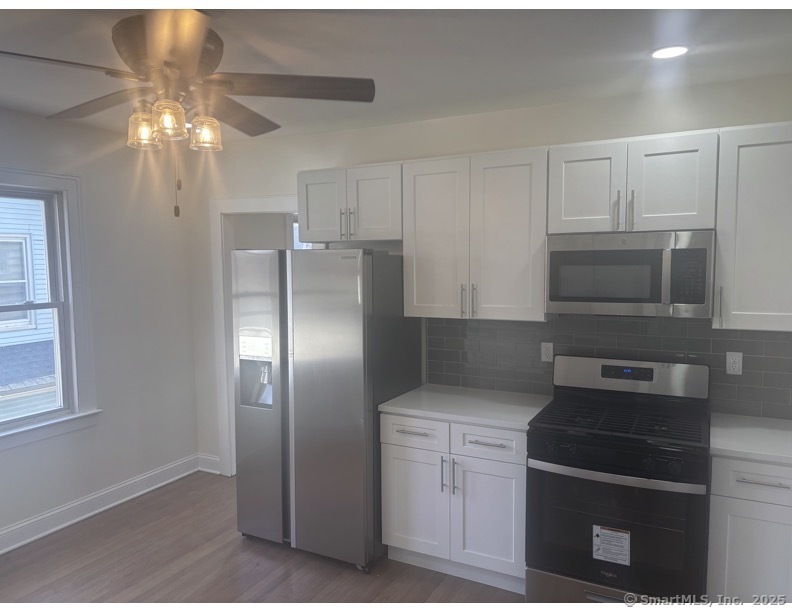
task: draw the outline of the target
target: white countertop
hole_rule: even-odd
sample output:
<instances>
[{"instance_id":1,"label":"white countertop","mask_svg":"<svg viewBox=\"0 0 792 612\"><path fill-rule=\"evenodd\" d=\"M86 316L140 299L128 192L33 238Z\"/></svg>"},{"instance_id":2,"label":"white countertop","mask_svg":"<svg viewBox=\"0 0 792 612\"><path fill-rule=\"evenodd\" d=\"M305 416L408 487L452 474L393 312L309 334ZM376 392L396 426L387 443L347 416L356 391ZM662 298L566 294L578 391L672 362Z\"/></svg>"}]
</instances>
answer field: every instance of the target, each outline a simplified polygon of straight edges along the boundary
<instances>
[{"instance_id":1,"label":"white countertop","mask_svg":"<svg viewBox=\"0 0 792 612\"><path fill-rule=\"evenodd\" d=\"M715 456L754 460L792 465L792 421L788 420L741 416L716 413L711 413L710 455Z\"/></svg>"},{"instance_id":2,"label":"white countertop","mask_svg":"<svg viewBox=\"0 0 792 612\"><path fill-rule=\"evenodd\" d=\"M383 403L378 407L381 412L421 418L432 418L485 426L522 430L527 430L528 422L552 399L550 396L454 387L439 385L427 384Z\"/></svg>"}]
</instances>

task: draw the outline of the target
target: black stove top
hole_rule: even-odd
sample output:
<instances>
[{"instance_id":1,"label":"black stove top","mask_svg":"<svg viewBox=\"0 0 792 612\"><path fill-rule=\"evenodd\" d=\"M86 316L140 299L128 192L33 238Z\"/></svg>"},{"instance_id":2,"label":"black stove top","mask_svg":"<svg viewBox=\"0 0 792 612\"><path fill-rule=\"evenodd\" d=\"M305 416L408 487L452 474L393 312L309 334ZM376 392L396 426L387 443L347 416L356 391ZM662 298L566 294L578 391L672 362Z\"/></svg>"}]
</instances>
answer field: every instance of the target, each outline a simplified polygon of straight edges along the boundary
<instances>
[{"instance_id":1,"label":"black stove top","mask_svg":"<svg viewBox=\"0 0 792 612\"><path fill-rule=\"evenodd\" d=\"M709 448L709 422L707 410L700 404L689 406L676 405L663 407L622 398L617 401L593 393L588 402L564 397L552 400L530 423L530 427L573 434L587 435L609 439L620 438L623 442L661 444L661 443L704 448Z\"/></svg>"}]
</instances>

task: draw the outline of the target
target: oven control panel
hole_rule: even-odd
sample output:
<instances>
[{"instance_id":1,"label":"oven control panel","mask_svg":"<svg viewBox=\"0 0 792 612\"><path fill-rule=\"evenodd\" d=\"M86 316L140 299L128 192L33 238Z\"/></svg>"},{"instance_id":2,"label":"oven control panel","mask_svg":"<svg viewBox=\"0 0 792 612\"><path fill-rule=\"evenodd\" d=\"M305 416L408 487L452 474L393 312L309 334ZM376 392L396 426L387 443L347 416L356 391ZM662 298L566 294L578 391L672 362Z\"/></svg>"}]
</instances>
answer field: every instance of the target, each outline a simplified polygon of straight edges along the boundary
<instances>
[{"instance_id":1,"label":"oven control panel","mask_svg":"<svg viewBox=\"0 0 792 612\"><path fill-rule=\"evenodd\" d=\"M654 372L653 368L607 365L601 365L601 378L642 381L654 381Z\"/></svg>"}]
</instances>

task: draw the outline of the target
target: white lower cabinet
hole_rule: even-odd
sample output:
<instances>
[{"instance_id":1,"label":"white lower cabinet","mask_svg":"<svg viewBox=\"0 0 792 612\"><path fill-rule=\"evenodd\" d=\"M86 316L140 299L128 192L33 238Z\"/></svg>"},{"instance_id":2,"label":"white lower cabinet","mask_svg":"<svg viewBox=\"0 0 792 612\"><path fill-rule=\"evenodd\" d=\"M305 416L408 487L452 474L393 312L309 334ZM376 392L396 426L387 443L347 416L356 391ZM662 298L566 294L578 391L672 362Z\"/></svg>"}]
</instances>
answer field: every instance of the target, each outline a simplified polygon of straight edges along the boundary
<instances>
[{"instance_id":1,"label":"white lower cabinet","mask_svg":"<svg viewBox=\"0 0 792 612\"><path fill-rule=\"evenodd\" d=\"M780 603L777 597L792 601L792 467L738 460L714 458L713 463L712 492L710 503L710 527L708 573L708 593L712 599L719 596L738 598L745 603Z\"/></svg>"},{"instance_id":2,"label":"white lower cabinet","mask_svg":"<svg viewBox=\"0 0 792 612\"><path fill-rule=\"evenodd\" d=\"M409 550L443 558L449 558L449 495L447 483L448 471L446 464L449 456L441 453L391 444L382 444L382 526L384 543Z\"/></svg>"},{"instance_id":3,"label":"white lower cabinet","mask_svg":"<svg viewBox=\"0 0 792 612\"><path fill-rule=\"evenodd\" d=\"M450 560L456 561L515 576L524 576L525 538L524 524L526 497L526 466L489 460L451 455L451 465L455 475L452 479L452 486L458 487L450 498Z\"/></svg>"},{"instance_id":4,"label":"white lower cabinet","mask_svg":"<svg viewBox=\"0 0 792 612\"><path fill-rule=\"evenodd\" d=\"M417 435L414 439L398 440L398 444L382 443L382 540L388 545L517 577L524 577L525 536L526 466L510 458L501 461L455 454L446 451L459 446L453 443L443 453L409 446L422 443ZM467 432L464 425L452 424L452 436L468 437L474 435L479 444L497 444L496 449L507 448L509 439L524 437L525 433L484 427L469 427L475 433ZM381 425L382 432L391 431L399 418L383 414ZM416 431L428 431L439 422L426 420L425 428L417 428L419 419L410 419ZM506 442L488 442L487 433L494 439ZM481 452L474 447L472 453Z\"/></svg>"}]
</instances>

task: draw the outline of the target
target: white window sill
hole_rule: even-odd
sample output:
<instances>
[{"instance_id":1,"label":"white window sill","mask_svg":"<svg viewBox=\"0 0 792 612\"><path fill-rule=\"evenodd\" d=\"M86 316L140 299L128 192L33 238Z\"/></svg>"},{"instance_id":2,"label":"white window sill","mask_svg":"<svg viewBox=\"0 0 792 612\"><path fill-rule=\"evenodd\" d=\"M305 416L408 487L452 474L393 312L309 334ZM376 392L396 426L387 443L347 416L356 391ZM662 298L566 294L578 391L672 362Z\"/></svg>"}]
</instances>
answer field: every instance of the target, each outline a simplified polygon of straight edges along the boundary
<instances>
[{"instance_id":1,"label":"white window sill","mask_svg":"<svg viewBox=\"0 0 792 612\"><path fill-rule=\"evenodd\" d=\"M97 415L103 411L97 409L68 415L49 421L26 425L0 432L0 451L33 442L93 426L97 423Z\"/></svg>"}]
</instances>

